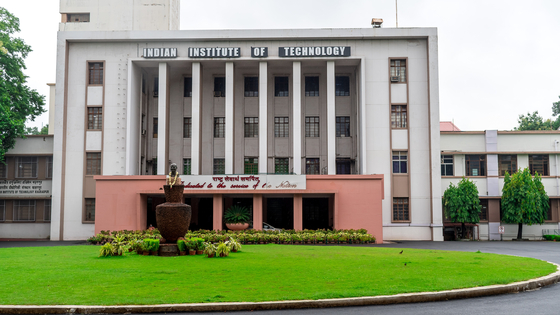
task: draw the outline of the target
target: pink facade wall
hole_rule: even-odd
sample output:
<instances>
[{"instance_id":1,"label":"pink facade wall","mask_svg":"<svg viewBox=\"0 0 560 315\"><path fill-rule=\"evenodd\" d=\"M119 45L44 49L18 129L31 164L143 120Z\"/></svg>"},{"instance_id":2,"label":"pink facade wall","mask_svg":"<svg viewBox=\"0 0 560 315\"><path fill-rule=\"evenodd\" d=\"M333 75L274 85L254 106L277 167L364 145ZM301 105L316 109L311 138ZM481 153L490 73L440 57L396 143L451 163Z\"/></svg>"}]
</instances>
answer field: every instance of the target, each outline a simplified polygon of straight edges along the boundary
<instances>
[{"instance_id":1,"label":"pink facade wall","mask_svg":"<svg viewBox=\"0 0 560 315\"><path fill-rule=\"evenodd\" d=\"M302 198L321 196L334 196L334 229L359 229L363 228L376 237L378 243L382 243L383 239L382 221L383 175L307 175L306 190L270 190L250 191L229 190L223 191L203 190L185 190L185 194L212 195L214 199L214 229L220 229L222 225L222 216L223 210L222 197L231 194L248 194L253 196L256 203L261 199L260 206L254 207L254 211L258 212L253 219L262 222L262 195L271 197L276 194L291 195L294 200L294 229L302 229ZM95 176L96 184L96 206L95 233L105 230L130 230L145 229L147 220L147 196L163 195L162 187L165 183L165 176Z\"/></svg>"}]
</instances>

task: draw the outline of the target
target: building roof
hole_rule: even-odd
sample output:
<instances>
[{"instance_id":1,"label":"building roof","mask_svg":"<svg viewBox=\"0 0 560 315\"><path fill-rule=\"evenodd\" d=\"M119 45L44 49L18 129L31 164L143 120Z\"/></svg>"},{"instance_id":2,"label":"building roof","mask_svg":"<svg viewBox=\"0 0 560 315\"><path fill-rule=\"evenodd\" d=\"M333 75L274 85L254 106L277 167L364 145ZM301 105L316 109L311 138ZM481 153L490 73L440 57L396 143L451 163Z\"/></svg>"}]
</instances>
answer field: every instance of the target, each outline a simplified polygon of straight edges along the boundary
<instances>
[{"instance_id":1,"label":"building roof","mask_svg":"<svg viewBox=\"0 0 560 315\"><path fill-rule=\"evenodd\" d=\"M440 131L461 131L453 122L447 121L444 121L440 122Z\"/></svg>"}]
</instances>

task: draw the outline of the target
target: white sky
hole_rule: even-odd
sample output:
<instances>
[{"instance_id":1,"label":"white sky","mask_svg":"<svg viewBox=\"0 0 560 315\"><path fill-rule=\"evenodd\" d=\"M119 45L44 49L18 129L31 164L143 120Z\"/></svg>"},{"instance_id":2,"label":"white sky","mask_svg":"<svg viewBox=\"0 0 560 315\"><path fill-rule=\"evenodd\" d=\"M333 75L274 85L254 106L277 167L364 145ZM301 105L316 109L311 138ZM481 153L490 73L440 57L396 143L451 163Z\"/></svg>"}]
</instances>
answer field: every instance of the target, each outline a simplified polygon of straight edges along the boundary
<instances>
[{"instance_id":1,"label":"white sky","mask_svg":"<svg viewBox=\"0 0 560 315\"><path fill-rule=\"evenodd\" d=\"M560 0L398 0L399 27L437 27L439 36L440 121L453 121L462 130L485 130L489 129L510 130L517 125L517 119L520 114L536 111L545 118L551 117L552 102L558 101L560 93ZM202 0L181 0L181 29L243 29L296 28L369 28L372 17L384 18L384 27L395 27L395 0ZM48 89L46 83L55 83L56 53L56 34L60 17L58 10L60 0L0 0L0 4L20 19L22 33L17 34L34 49L26 61L29 85L48 98ZM28 126L40 126L49 122L45 114Z\"/></svg>"}]
</instances>

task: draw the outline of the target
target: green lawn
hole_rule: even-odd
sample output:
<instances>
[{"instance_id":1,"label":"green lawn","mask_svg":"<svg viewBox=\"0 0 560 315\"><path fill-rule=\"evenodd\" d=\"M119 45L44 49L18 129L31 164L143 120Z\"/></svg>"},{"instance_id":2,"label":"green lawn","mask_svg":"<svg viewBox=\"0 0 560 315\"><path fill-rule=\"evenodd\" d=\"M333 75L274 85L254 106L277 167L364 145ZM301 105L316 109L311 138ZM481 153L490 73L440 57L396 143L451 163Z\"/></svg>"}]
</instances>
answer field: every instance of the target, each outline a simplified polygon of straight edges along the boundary
<instances>
[{"instance_id":1,"label":"green lawn","mask_svg":"<svg viewBox=\"0 0 560 315\"><path fill-rule=\"evenodd\" d=\"M244 245L242 252L230 254L227 258L207 258L203 256L159 257L132 254L121 257L98 258L99 246L68 246L0 249L0 304L77 304L85 305L144 304L315 299L383 295L411 292L434 291L495 284L503 284L543 276L557 270L554 265L534 259L492 254L406 249L400 254L401 249L389 248L338 246L297 246L268 244L270 245Z\"/></svg>"}]
</instances>

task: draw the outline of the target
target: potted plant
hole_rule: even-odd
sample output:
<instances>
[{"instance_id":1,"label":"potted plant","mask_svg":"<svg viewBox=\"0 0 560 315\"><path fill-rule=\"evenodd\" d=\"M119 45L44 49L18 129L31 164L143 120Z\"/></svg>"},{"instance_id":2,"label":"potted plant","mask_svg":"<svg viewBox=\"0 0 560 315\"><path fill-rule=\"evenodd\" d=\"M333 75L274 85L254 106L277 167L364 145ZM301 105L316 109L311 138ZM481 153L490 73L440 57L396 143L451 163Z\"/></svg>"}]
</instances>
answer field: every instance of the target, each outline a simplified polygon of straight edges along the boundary
<instances>
[{"instance_id":1,"label":"potted plant","mask_svg":"<svg viewBox=\"0 0 560 315\"><path fill-rule=\"evenodd\" d=\"M241 250L241 244L235 239L230 237L228 241L227 240L225 244L230 248L228 249L232 252L237 252Z\"/></svg>"},{"instance_id":2,"label":"potted plant","mask_svg":"<svg viewBox=\"0 0 560 315\"><path fill-rule=\"evenodd\" d=\"M204 246L204 239L200 238L194 238L195 244L196 255L201 255L203 254Z\"/></svg>"},{"instance_id":3,"label":"potted plant","mask_svg":"<svg viewBox=\"0 0 560 315\"><path fill-rule=\"evenodd\" d=\"M185 241L180 239L180 240L177 241L178 251L179 249L179 255L181 256L186 255L187 248L185 242Z\"/></svg>"},{"instance_id":4,"label":"potted plant","mask_svg":"<svg viewBox=\"0 0 560 315\"><path fill-rule=\"evenodd\" d=\"M228 256L230 251L228 246L225 243L221 242L216 246L216 255L220 257L226 257Z\"/></svg>"},{"instance_id":5,"label":"potted plant","mask_svg":"<svg viewBox=\"0 0 560 315\"><path fill-rule=\"evenodd\" d=\"M151 255L158 256L159 245L160 243L159 239L155 239L151 241L150 251Z\"/></svg>"},{"instance_id":6,"label":"potted plant","mask_svg":"<svg viewBox=\"0 0 560 315\"><path fill-rule=\"evenodd\" d=\"M115 256L122 256L124 252L128 252L130 246L126 240L124 235L120 234L119 234L114 237L113 248L113 252Z\"/></svg>"},{"instance_id":7,"label":"potted plant","mask_svg":"<svg viewBox=\"0 0 560 315\"><path fill-rule=\"evenodd\" d=\"M142 255L146 256L149 255L150 252L149 252L151 244L151 242L150 244L151 239L146 239L142 241L141 246L142 251Z\"/></svg>"},{"instance_id":8,"label":"potted plant","mask_svg":"<svg viewBox=\"0 0 560 315\"><path fill-rule=\"evenodd\" d=\"M249 226L250 216L250 212L248 208L238 205L233 205L227 209L224 213L224 220L228 229L233 230L246 230Z\"/></svg>"},{"instance_id":9,"label":"potted plant","mask_svg":"<svg viewBox=\"0 0 560 315\"><path fill-rule=\"evenodd\" d=\"M208 258L212 258L215 257L217 248L216 247L215 245L209 242L205 242L204 245L204 253Z\"/></svg>"},{"instance_id":10,"label":"potted plant","mask_svg":"<svg viewBox=\"0 0 560 315\"><path fill-rule=\"evenodd\" d=\"M196 250L197 242L193 239L195 238L189 238L191 239L186 239L185 241L188 249L189 255L196 255Z\"/></svg>"}]
</instances>

